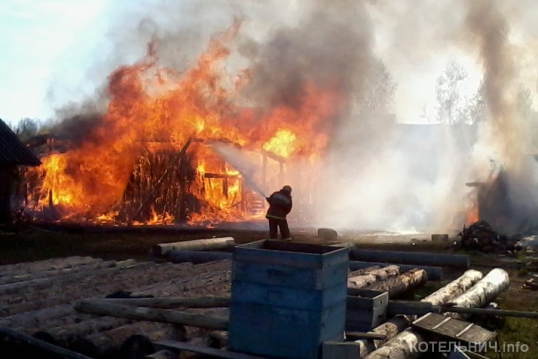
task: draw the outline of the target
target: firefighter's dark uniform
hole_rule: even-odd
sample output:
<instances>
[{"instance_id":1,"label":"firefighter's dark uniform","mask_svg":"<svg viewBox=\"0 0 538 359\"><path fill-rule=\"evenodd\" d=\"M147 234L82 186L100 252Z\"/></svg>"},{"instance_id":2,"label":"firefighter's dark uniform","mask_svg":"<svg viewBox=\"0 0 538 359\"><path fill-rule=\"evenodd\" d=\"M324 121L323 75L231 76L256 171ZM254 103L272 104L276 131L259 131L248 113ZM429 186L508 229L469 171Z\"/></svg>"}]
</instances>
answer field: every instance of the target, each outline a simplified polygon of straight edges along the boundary
<instances>
[{"instance_id":1,"label":"firefighter's dark uniform","mask_svg":"<svg viewBox=\"0 0 538 359\"><path fill-rule=\"evenodd\" d=\"M271 239L277 239L278 229L280 229L281 238L285 240L291 240L289 228L286 217L292 209L292 198L290 192L284 189L273 193L270 197L266 198L270 206L265 217L269 220L270 236Z\"/></svg>"}]
</instances>

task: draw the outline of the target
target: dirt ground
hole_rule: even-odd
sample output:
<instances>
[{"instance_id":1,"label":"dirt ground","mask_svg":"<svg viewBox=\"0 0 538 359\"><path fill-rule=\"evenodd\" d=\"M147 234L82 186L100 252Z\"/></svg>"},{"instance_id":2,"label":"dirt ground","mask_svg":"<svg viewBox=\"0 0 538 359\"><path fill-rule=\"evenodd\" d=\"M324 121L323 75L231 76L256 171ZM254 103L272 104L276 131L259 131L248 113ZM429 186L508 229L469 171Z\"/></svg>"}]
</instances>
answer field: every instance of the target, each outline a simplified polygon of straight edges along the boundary
<instances>
[{"instance_id":1,"label":"dirt ground","mask_svg":"<svg viewBox=\"0 0 538 359\"><path fill-rule=\"evenodd\" d=\"M191 239L233 236L238 244L246 243L266 238L266 232L263 228L249 229L199 229L177 230L169 228L95 229L68 228L68 229L25 227L18 229L18 233L0 233L0 265L70 256L91 256L109 260L122 260L131 258L139 260L147 260L151 247L159 243L172 242ZM470 252L472 267L486 273L493 267L502 267L508 270L511 276L511 284L509 290L502 294L496 301L502 309L515 310L538 311L538 293L522 289L522 284L531 275L514 268L495 256L477 255ZM527 348L521 344L529 346L527 352L510 353L506 351L514 347L504 346L503 359L519 358L526 359L536 358L538 354L538 320L534 319L514 318L500 319L494 318L486 321L482 324L497 331L501 346L520 342L519 348ZM430 236L413 234L397 235L386 233L369 234L361 233L346 233L339 237L341 241L352 242L360 247L378 249L451 253L450 243L433 243L429 240ZM317 236L315 230L294 230L294 241L324 244ZM444 283L430 283L424 290L428 294ZM447 280L459 275L461 271L447 273ZM499 358L498 353L490 351L487 356L491 358Z\"/></svg>"}]
</instances>

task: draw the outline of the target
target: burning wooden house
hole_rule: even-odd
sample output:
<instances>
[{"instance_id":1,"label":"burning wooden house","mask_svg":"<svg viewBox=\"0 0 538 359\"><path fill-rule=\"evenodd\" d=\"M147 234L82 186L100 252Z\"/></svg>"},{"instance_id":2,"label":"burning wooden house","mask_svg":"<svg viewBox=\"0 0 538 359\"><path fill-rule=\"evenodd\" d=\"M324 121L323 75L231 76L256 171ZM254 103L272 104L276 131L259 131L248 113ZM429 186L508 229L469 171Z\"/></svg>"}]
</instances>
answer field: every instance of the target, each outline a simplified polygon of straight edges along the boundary
<instances>
[{"instance_id":1,"label":"burning wooden house","mask_svg":"<svg viewBox=\"0 0 538 359\"><path fill-rule=\"evenodd\" d=\"M285 183L293 183L295 174L287 170L287 158L265 149L243 149L240 145L221 140L190 139L180 148L171 141L153 141L144 143L143 149L133 165L122 191L109 208L102 207L101 211L94 207L82 212L72 212L69 204L76 196L69 187L77 184L60 176L68 173L64 159L77 150L70 143L53 136L41 137L30 140L30 145L36 146L44 159L44 166L27 172L27 186L31 189L27 197L20 200L35 217L44 220L70 219L77 221L88 221L98 223L131 224L171 224L187 222L201 224L212 224L222 222L234 222L264 218L266 207L265 196ZM226 146L227 151L237 151L232 156L239 159L230 164L222 154L215 150L215 146ZM304 215L304 211L297 211L298 216ZM308 195L303 201L310 201Z\"/></svg>"}]
</instances>

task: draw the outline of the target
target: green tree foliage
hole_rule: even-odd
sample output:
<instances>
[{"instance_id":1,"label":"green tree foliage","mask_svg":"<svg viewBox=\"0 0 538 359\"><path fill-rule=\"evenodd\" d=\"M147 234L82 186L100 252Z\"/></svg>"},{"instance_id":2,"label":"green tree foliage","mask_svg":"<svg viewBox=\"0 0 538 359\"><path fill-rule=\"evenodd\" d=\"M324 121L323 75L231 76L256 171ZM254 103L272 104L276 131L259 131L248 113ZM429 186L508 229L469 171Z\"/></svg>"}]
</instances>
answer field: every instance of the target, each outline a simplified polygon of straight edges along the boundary
<instances>
[{"instance_id":1,"label":"green tree foliage","mask_svg":"<svg viewBox=\"0 0 538 359\"><path fill-rule=\"evenodd\" d=\"M390 113L393 103L395 92L397 86L387 68L384 62L380 59L375 59L370 66L366 79L366 83L364 87L360 101L360 112L364 114L386 114Z\"/></svg>"},{"instance_id":2,"label":"green tree foliage","mask_svg":"<svg viewBox=\"0 0 538 359\"><path fill-rule=\"evenodd\" d=\"M438 121L442 123L454 124L460 122L464 104L466 100L462 94L462 89L464 82L468 75L465 69L456 61L452 59L448 63L444 71L438 79L436 89L436 96L438 104Z\"/></svg>"},{"instance_id":3,"label":"green tree foliage","mask_svg":"<svg viewBox=\"0 0 538 359\"><path fill-rule=\"evenodd\" d=\"M452 58L447 64L443 72L437 81L436 91L437 105L437 122L449 124L465 124L469 125L476 124L484 120L486 107L484 96L484 83L482 82L475 93L471 95L466 94L466 84L465 82L468 78L468 74L464 67Z\"/></svg>"}]
</instances>

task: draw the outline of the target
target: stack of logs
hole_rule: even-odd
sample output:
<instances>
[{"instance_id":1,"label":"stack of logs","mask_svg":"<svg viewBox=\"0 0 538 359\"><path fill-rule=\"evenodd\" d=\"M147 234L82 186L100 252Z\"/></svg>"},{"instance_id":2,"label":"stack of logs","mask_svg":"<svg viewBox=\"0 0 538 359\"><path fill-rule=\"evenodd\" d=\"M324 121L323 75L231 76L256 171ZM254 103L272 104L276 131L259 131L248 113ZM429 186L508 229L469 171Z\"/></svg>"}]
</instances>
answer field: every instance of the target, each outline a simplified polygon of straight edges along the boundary
<instances>
[{"instance_id":1,"label":"stack of logs","mask_svg":"<svg viewBox=\"0 0 538 359\"><path fill-rule=\"evenodd\" d=\"M86 257L74 257L0 267L0 352L8 353L7 357L41 357L6 334L10 331L27 335L86 356L92 358L178 358L178 354L155 347L153 342L165 339L187 342L194 345L218 348L226 347L227 308L229 304L231 260L228 252L212 252L226 254L223 258L198 257L204 260L172 260L168 262L107 261ZM398 252L351 250L352 257L363 260L367 257L380 263L351 261L347 287L388 292L390 300L410 294L430 280L441 280L440 268L425 266L434 263L450 262L468 268L468 257L440 255L424 265L410 263L418 260L419 253L403 255ZM496 269L485 276L477 270L468 270L459 278L421 300L422 304L436 306L451 304L460 307L484 307L509 286L509 278L504 270ZM359 357L378 358L414 358L410 343L419 343L426 340L422 334L409 329L413 317L396 311L386 322L371 330L374 334L382 334L384 339L361 339L354 342L360 349ZM218 247L223 249L233 245L233 239L216 239L196 241L153 248L153 255L177 255ZM394 256L400 261L408 264L390 264L390 256ZM183 359L187 353L179 353Z\"/></svg>"},{"instance_id":2,"label":"stack of logs","mask_svg":"<svg viewBox=\"0 0 538 359\"><path fill-rule=\"evenodd\" d=\"M7 328L86 355L92 358L106 358L127 354L133 351L155 352L150 341L168 339L209 342L211 330L189 330L181 326L151 321L142 321L84 313L75 310L74 305L79 299L102 299L108 296L162 297L179 296L187 298L204 296L227 295L230 289L230 262L226 261L197 265L190 263L177 264L169 263L138 262L133 260L119 261L108 261L87 257L71 257L44 261L0 266L0 328ZM0 335L0 352L9 353L14 357L23 357L27 348L16 345ZM213 314L224 318L228 315L225 309ZM191 312L207 312L207 309L192 309ZM214 339L211 345L222 345Z\"/></svg>"},{"instance_id":3,"label":"stack of logs","mask_svg":"<svg viewBox=\"0 0 538 359\"><path fill-rule=\"evenodd\" d=\"M480 272L472 269L467 271L461 276L435 292L422 299L420 303L437 306L472 308L479 308L487 305L508 288L510 281L506 271L497 268L492 270L485 276ZM373 359L416 359L422 354L415 349L429 340L422 333L410 328L411 321L416 317L403 315L396 316L372 330L373 333L384 335L384 339L375 341L359 340L360 350L360 358ZM447 312L446 316L461 319L468 318L468 314L461 313Z\"/></svg>"}]
</instances>

